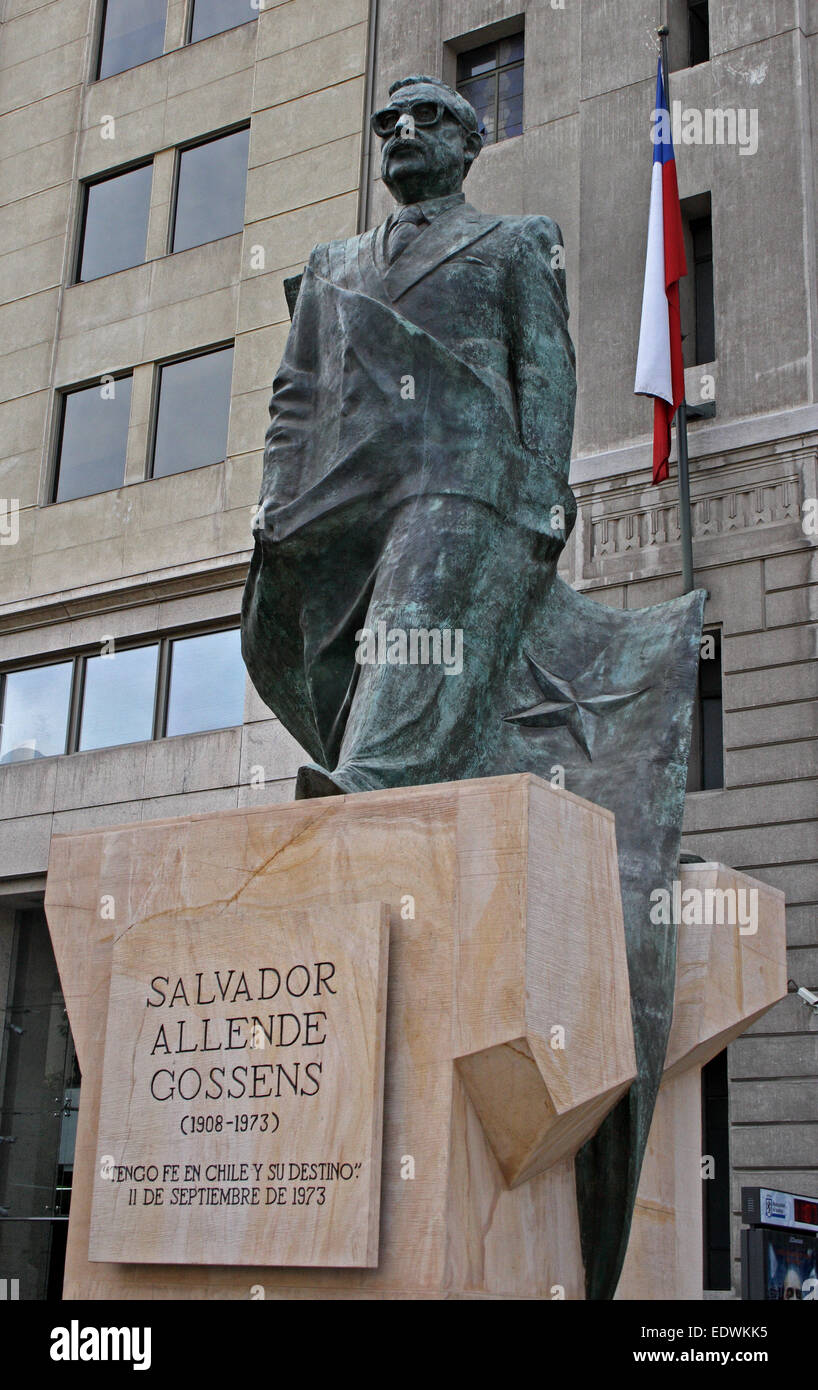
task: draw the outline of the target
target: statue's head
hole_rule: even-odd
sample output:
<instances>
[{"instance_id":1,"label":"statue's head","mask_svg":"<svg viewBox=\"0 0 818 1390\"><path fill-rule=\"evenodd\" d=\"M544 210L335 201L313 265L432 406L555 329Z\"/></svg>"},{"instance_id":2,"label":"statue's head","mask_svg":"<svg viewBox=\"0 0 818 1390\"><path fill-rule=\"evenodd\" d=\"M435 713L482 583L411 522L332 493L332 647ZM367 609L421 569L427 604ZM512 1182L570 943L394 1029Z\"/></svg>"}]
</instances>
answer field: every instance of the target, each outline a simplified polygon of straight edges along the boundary
<instances>
[{"instance_id":1,"label":"statue's head","mask_svg":"<svg viewBox=\"0 0 818 1390\"><path fill-rule=\"evenodd\" d=\"M438 78L422 75L413 75L392 84L389 90L389 104L372 115L372 128L382 141L381 171L384 182L398 203L408 204L460 191L464 180L483 143L475 110L467 100Z\"/></svg>"}]
</instances>

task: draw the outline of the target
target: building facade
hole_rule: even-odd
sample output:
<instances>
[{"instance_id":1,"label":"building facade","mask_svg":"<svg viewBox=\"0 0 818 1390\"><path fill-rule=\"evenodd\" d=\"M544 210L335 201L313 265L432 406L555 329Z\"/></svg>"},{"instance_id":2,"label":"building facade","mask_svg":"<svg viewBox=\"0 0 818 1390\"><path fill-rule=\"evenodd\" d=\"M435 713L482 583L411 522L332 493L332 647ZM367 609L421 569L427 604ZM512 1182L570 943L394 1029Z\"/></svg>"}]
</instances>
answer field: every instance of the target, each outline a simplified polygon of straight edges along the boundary
<instances>
[{"instance_id":1,"label":"building facade","mask_svg":"<svg viewBox=\"0 0 818 1390\"><path fill-rule=\"evenodd\" d=\"M685 850L734 865L786 892L790 973L799 985L818 988L816 654L818 449L815 152L812 113L818 103L818 3L798 0L748 7L739 0L368 0L49 0L4 0L0 46L2 332L0 336L0 983L0 1278L17 1279L23 1299L58 1294L79 1080L41 905L51 836L68 830L290 800L301 751L240 675L238 623L272 378L289 328L283 281L301 269L313 244L378 224L390 211L368 118L397 76L424 71L461 86L484 120L487 141L465 187L469 200L488 213L548 213L561 226L579 382L572 479L580 514L562 566L565 578L600 602L633 609L681 591L676 481L651 486L651 403L632 394L642 289L659 23L670 23L671 95L690 272L684 287L694 558L713 646L703 670L700 730L686 814ZM703 1103L716 1176L704 1184L709 1218L704 1283L723 1297L738 1289L739 1187L758 1182L818 1196L818 1020L792 995L751 1028L710 1072Z\"/></svg>"}]
</instances>

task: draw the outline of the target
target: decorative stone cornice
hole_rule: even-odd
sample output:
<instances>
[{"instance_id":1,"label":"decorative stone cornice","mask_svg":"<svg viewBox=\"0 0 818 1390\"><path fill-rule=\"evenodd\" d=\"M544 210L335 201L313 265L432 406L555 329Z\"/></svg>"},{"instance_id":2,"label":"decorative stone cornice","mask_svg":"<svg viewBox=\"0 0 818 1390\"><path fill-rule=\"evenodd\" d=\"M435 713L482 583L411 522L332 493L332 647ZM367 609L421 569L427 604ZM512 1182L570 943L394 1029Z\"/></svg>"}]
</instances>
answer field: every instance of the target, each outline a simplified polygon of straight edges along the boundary
<instances>
[{"instance_id":1,"label":"decorative stone cornice","mask_svg":"<svg viewBox=\"0 0 818 1390\"><path fill-rule=\"evenodd\" d=\"M191 597L202 593L242 587L244 583L251 554L250 550L212 559L195 566L180 566L146 575L130 576L98 584L40 596L12 605L0 606L0 634L18 632L99 614L110 613L169 600Z\"/></svg>"}]
</instances>

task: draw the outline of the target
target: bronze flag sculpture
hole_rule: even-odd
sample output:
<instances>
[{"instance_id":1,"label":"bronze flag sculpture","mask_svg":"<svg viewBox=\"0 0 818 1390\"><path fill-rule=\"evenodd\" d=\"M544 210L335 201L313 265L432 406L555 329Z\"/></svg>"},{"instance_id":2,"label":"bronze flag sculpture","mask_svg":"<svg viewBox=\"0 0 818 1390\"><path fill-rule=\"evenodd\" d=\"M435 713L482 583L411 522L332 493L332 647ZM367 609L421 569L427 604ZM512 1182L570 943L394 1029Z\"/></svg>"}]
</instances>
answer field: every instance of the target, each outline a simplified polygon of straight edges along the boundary
<instances>
[{"instance_id":1,"label":"bronze flag sculpture","mask_svg":"<svg viewBox=\"0 0 818 1390\"><path fill-rule=\"evenodd\" d=\"M576 505L568 484L576 383L559 227L545 216L501 217L480 213L465 201L461 186L482 145L476 114L465 99L434 77L412 76L392 86L388 105L371 119L382 144L382 175L400 210L373 231L316 247L294 292L293 324L274 385L252 562L243 607L243 652L254 686L314 761L299 772L296 796L311 797L525 771L551 778L615 812L639 1078L577 1157L578 1201L588 1297L611 1298L619 1277L670 1024L675 968L675 928L650 924L650 890L670 884L678 858L703 599L700 593L644 610L623 613L583 599L556 576L557 561L575 520Z\"/></svg>"}]
</instances>

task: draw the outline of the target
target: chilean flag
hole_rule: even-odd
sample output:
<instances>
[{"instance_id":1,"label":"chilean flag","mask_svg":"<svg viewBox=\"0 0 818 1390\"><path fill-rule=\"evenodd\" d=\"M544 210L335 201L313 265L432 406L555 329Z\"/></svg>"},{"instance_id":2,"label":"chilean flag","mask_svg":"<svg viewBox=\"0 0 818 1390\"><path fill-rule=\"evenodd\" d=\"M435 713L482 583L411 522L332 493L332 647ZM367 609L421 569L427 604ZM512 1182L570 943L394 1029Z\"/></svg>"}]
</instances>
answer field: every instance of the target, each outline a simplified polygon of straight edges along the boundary
<instances>
[{"instance_id":1,"label":"chilean flag","mask_svg":"<svg viewBox=\"0 0 818 1390\"><path fill-rule=\"evenodd\" d=\"M660 59L657 77L653 165L642 312L634 392L654 397L653 483L667 480L671 422L684 397L684 379L679 301L679 281L687 272L681 213L669 112Z\"/></svg>"}]
</instances>

